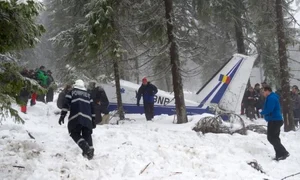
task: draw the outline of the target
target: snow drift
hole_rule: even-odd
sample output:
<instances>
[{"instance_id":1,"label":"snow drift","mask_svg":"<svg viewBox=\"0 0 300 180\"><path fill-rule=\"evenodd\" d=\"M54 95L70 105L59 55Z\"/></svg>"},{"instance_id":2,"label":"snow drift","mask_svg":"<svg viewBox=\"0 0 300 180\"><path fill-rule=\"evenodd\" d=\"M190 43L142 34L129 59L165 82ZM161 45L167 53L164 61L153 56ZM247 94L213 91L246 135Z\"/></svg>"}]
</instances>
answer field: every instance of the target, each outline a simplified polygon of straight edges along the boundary
<instances>
[{"instance_id":1,"label":"snow drift","mask_svg":"<svg viewBox=\"0 0 300 180\"><path fill-rule=\"evenodd\" d=\"M94 180L118 179L127 180L133 179L150 180L165 179L176 180L189 179L193 180L210 179L234 180L239 179L279 179L299 171L299 137L299 132L281 133L282 141L291 155L287 160L278 162L271 160L274 155L274 151L267 141L266 135L256 133L249 131L247 136L236 134L213 134L209 133L204 135L191 130L202 116L206 115L189 116L189 123L180 125L172 124L173 116L156 116L153 122L146 122L143 115L127 115L127 117L136 120L119 125L109 125L97 126L93 133L95 152L95 158L89 161L82 156L80 150L68 135L66 124L59 126L58 121L59 115L53 114L57 110L54 102L46 104L39 103L35 106L28 108L28 114L21 114L27 123L23 125L13 123L11 119L4 121L0 127L0 179L7 180L15 179L46 180L66 179L79 180L85 179ZM248 164L256 159L265 174L256 170ZM265 124L264 120L258 120L256 124ZM300 176L292 176L289 180L300 178Z\"/></svg>"}]
</instances>

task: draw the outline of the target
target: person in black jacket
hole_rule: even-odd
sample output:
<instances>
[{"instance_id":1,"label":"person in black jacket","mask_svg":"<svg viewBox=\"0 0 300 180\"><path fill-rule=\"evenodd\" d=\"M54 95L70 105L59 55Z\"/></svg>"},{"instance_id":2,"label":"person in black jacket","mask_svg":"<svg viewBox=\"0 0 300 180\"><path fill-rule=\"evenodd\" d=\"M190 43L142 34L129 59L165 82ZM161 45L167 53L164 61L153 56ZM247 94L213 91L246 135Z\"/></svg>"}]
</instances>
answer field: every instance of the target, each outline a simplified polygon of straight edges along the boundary
<instances>
[{"instance_id":1,"label":"person in black jacket","mask_svg":"<svg viewBox=\"0 0 300 180\"><path fill-rule=\"evenodd\" d=\"M63 107L61 113L59 120L59 124L64 123L64 119L69 109L70 113L68 120L68 129L71 137L78 145L83 151L82 155L90 160L94 155L94 151L92 137L92 129L95 128L95 124L94 120L95 116L92 103L93 101L90 96L86 89L82 80L76 80L73 88L66 96L66 102Z\"/></svg>"},{"instance_id":2,"label":"person in black jacket","mask_svg":"<svg viewBox=\"0 0 300 180\"><path fill-rule=\"evenodd\" d=\"M72 90L72 86L68 84L59 94L57 101L57 107L60 109L62 109L65 103L66 103L66 99L65 96Z\"/></svg>"},{"instance_id":3,"label":"person in black jacket","mask_svg":"<svg viewBox=\"0 0 300 180\"><path fill-rule=\"evenodd\" d=\"M245 97L244 98L247 105L247 114L246 114L249 119L251 120L256 119L255 116L256 112L255 112L256 96L255 92L253 88L253 87L250 86L248 89L249 90L245 93Z\"/></svg>"},{"instance_id":4,"label":"person in black jacket","mask_svg":"<svg viewBox=\"0 0 300 180\"><path fill-rule=\"evenodd\" d=\"M101 125L110 123L109 122L109 112L108 108L109 104L109 101L105 92L103 88L99 86L96 87L96 83L94 82L90 82L89 84L88 91L91 95L91 97L93 100L93 104L96 117L95 118L95 123ZM103 118L101 114L105 114L103 116Z\"/></svg>"},{"instance_id":5,"label":"person in black jacket","mask_svg":"<svg viewBox=\"0 0 300 180\"><path fill-rule=\"evenodd\" d=\"M294 121L297 128L299 126L300 114L300 99L298 86L294 85L293 87L292 85L291 100L291 107L293 110Z\"/></svg>"},{"instance_id":6,"label":"person in black jacket","mask_svg":"<svg viewBox=\"0 0 300 180\"><path fill-rule=\"evenodd\" d=\"M52 72L49 70L47 70L47 77L48 75L47 84L47 89L46 100L47 104L49 102L53 102L54 92L54 90L53 85L55 84L54 79L52 75Z\"/></svg>"},{"instance_id":7,"label":"person in black jacket","mask_svg":"<svg viewBox=\"0 0 300 180\"><path fill-rule=\"evenodd\" d=\"M154 115L154 96L158 91L156 86L147 81L147 78L143 78L142 80L142 84L138 90L137 95L137 106L141 105L140 104L139 105L140 101L142 95L143 97L144 110L147 121L149 121L153 119Z\"/></svg>"},{"instance_id":8,"label":"person in black jacket","mask_svg":"<svg viewBox=\"0 0 300 180\"><path fill-rule=\"evenodd\" d=\"M255 86L254 92L255 90L255 94L256 104L255 102L256 114L258 118L260 118L260 114L259 112L263 107L264 103L264 99L265 99L263 95L263 91L261 90L260 85L258 82Z\"/></svg>"}]
</instances>

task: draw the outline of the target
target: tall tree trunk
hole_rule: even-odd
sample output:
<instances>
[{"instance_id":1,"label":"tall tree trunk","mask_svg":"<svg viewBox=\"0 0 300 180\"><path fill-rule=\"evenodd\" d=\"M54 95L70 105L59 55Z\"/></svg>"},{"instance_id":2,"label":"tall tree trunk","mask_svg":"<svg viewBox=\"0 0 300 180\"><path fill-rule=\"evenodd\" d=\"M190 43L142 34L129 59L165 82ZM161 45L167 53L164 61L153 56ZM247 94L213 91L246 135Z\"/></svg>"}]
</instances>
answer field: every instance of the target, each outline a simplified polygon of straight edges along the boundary
<instances>
[{"instance_id":1,"label":"tall tree trunk","mask_svg":"<svg viewBox=\"0 0 300 180\"><path fill-rule=\"evenodd\" d=\"M126 80L125 73L123 68L125 67L125 64L123 60L120 60L118 64L119 64L119 67L123 67L119 69L120 77L120 79L125 80ZM123 53L122 56L124 55ZM122 59L124 59L123 57Z\"/></svg>"},{"instance_id":2,"label":"tall tree trunk","mask_svg":"<svg viewBox=\"0 0 300 180\"><path fill-rule=\"evenodd\" d=\"M173 32L174 25L173 24L173 14L173 0L164 0L165 4L166 17L167 21L167 30L168 40L170 47L170 54L172 70L173 86L175 99L177 118L177 123L179 124L188 122L187 121L187 117L183 91L182 78L180 72L180 62L178 52L178 48Z\"/></svg>"},{"instance_id":3,"label":"tall tree trunk","mask_svg":"<svg viewBox=\"0 0 300 180\"><path fill-rule=\"evenodd\" d=\"M284 23L282 7L282 0L276 0L276 13L277 19L276 26L277 32L278 46L278 50L280 65L280 74L281 80L282 96L281 94L282 102L282 110L284 121L284 131L288 131L295 130L295 127L292 112L290 106L291 99L290 94L289 74L288 67L287 53L286 46L286 42L284 30Z\"/></svg>"},{"instance_id":4,"label":"tall tree trunk","mask_svg":"<svg viewBox=\"0 0 300 180\"><path fill-rule=\"evenodd\" d=\"M233 13L235 15L234 20L235 34L237 46L237 49L238 53L247 55L246 54L246 52L244 42L243 28L242 19L241 9L239 9L243 7L241 0L236 0L234 1L235 5L235 9Z\"/></svg>"},{"instance_id":5,"label":"tall tree trunk","mask_svg":"<svg viewBox=\"0 0 300 180\"><path fill-rule=\"evenodd\" d=\"M237 48L238 53L242 54L246 54L244 42L244 38L243 33L242 24L240 18L237 18L235 21L234 25L235 27L235 34L236 38Z\"/></svg>"},{"instance_id":6,"label":"tall tree trunk","mask_svg":"<svg viewBox=\"0 0 300 180\"><path fill-rule=\"evenodd\" d=\"M242 5L241 2L242 4L241 0L235 0L235 2L236 8L234 12L235 16L234 23L235 31L235 35L236 39L237 49L238 53L246 55L246 51L244 42L243 27L241 19L242 14L241 13L239 7L243 6ZM250 79L249 77L247 84L248 87L252 86L251 85Z\"/></svg>"},{"instance_id":7,"label":"tall tree trunk","mask_svg":"<svg viewBox=\"0 0 300 180\"><path fill-rule=\"evenodd\" d=\"M135 58L135 73L136 83L139 84L140 84L140 80L141 82L139 75L139 67L138 58Z\"/></svg>"},{"instance_id":8,"label":"tall tree trunk","mask_svg":"<svg viewBox=\"0 0 300 180\"><path fill-rule=\"evenodd\" d=\"M121 64L120 60L123 56L122 54L118 54L121 52L119 52L121 48L120 39L120 27L119 25L120 17L118 13L116 13L112 21L113 21L113 29L117 30L116 31L114 35L115 35L115 37L113 41L114 47L113 45L113 50L112 54L114 62L113 67L114 65L114 71L116 90L117 102L118 108L118 112L120 120L124 120L125 118L124 110L123 106L121 93L120 78L120 64ZM116 3L114 9L117 11L115 12L120 12L119 10L120 4L120 0L116 0ZM123 65L123 60L122 63Z\"/></svg>"},{"instance_id":9,"label":"tall tree trunk","mask_svg":"<svg viewBox=\"0 0 300 180\"><path fill-rule=\"evenodd\" d=\"M235 20L234 25L235 29L235 33L237 48L238 53L243 54L247 55L246 54L244 42L244 38L243 34L242 23L240 19L240 17L239 17Z\"/></svg>"},{"instance_id":10,"label":"tall tree trunk","mask_svg":"<svg viewBox=\"0 0 300 180\"><path fill-rule=\"evenodd\" d=\"M119 63L119 59L120 58L116 57L114 59L114 65L113 63L114 68L114 72L116 89L117 102L118 106L118 112L120 120L124 120L125 118L123 107L121 93L120 80Z\"/></svg>"}]
</instances>

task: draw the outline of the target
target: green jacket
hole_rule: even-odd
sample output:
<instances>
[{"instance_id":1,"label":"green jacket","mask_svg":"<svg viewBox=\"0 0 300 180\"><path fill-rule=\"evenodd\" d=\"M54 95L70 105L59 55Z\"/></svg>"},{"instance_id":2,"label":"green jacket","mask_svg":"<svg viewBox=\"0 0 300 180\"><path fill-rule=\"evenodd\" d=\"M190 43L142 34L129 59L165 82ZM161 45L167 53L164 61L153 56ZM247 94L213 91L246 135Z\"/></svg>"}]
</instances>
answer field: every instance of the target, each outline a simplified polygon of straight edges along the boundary
<instances>
[{"instance_id":1,"label":"green jacket","mask_svg":"<svg viewBox=\"0 0 300 180\"><path fill-rule=\"evenodd\" d=\"M47 83L48 77L44 71L40 70L38 70L37 75L37 79L41 82L39 83L43 86L47 86Z\"/></svg>"}]
</instances>

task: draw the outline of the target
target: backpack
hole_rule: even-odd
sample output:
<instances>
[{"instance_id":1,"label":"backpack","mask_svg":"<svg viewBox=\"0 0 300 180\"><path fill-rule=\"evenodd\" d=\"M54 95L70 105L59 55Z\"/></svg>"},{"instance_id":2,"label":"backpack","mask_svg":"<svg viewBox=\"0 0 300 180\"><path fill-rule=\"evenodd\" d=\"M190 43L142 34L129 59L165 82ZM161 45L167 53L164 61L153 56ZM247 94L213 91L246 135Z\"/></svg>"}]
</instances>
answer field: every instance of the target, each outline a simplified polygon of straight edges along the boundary
<instances>
[{"instance_id":1,"label":"backpack","mask_svg":"<svg viewBox=\"0 0 300 180\"><path fill-rule=\"evenodd\" d=\"M66 93L67 92L64 91L60 92L57 100L57 107L60 109L62 109L65 102L65 99Z\"/></svg>"}]
</instances>

